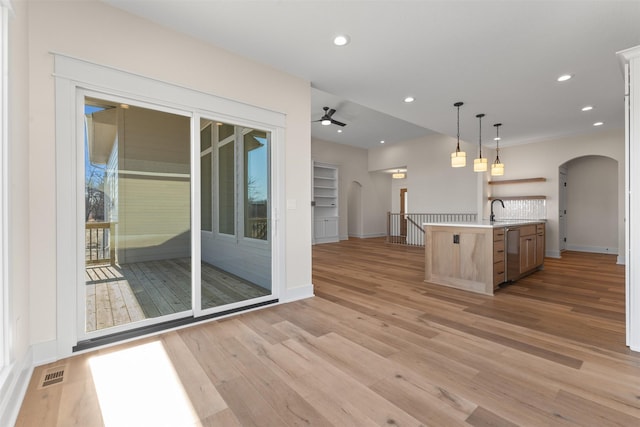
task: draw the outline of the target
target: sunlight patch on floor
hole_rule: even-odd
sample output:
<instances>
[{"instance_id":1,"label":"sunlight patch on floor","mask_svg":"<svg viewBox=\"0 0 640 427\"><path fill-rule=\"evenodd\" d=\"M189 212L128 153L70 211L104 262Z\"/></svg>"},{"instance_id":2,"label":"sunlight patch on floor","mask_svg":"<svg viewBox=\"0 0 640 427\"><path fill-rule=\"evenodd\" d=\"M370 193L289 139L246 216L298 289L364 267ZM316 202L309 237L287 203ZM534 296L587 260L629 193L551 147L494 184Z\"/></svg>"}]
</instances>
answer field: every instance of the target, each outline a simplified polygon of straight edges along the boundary
<instances>
[{"instance_id":1,"label":"sunlight patch on floor","mask_svg":"<svg viewBox=\"0 0 640 427\"><path fill-rule=\"evenodd\" d=\"M110 427L143 426L166 427L200 425L198 417L194 410L181 382L161 342L154 342L103 355L92 357L89 361L105 426Z\"/></svg>"}]
</instances>

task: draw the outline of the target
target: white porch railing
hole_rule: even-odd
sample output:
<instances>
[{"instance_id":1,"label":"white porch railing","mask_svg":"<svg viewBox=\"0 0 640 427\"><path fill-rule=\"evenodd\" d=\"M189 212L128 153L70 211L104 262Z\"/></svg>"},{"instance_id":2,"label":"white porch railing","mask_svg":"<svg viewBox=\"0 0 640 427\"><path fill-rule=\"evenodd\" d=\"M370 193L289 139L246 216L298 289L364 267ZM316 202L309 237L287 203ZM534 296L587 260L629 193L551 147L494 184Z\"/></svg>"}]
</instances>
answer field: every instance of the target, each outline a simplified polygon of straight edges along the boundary
<instances>
[{"instance_id":1,"label":"white porch railing","mask_svg":"<svg viewBox=\"0 0 640 427\"><path fill-rule=\"evenodd\" d=\"M394 213L388 212L387 217L387 242L390 243L415 246L424 246L424 230L422 224L429 223L475 222L478 214L472 213Z\"/></svg>"}]
</instances>

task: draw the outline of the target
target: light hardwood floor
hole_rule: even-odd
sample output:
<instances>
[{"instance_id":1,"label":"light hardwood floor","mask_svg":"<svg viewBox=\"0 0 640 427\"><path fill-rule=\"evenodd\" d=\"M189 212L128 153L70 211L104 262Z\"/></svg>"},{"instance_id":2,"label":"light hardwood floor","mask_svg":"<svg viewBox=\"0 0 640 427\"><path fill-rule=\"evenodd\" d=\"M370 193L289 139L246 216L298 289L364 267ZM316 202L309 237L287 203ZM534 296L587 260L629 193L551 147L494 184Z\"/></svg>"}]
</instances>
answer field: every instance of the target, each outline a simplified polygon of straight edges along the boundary
<instances>
[{"instance_id":1,"label":"light hardwood floor","mask_svg":"<svg viewBox=\"0 0 640 427\"><path fill-rule=\"evenodd\" d=\"M631 352L624 344L624 267L615 264L615 256L566 252L561 260L546 259L545 269L500 290L493 298L423 283L423 249L389 245L379 239L353 240L313 247L314 298L268 308L81 355L36 369L16 425L21 426L102 426L112 418L99 367L109 358L149 347L147 359L119 359L133 371L118 381L110 396L143 386L147 381L142 373L159 346L166 353L188 398L191 414L181 421L152 422L152 415L171 419L165 412L180 405L152 401L151 410L141 403L166 389L158 388L138 394L130 424L122 422L118 425L289 426L307 425L322 426L452 426L461 425L484 426L640 426L640 354ZM65 381L39 390L38 383L45 369L64 365ZM132 421L138 414L149 422ZM116 369L110 376L119 379Z\"/></svg>"}]
</instances>

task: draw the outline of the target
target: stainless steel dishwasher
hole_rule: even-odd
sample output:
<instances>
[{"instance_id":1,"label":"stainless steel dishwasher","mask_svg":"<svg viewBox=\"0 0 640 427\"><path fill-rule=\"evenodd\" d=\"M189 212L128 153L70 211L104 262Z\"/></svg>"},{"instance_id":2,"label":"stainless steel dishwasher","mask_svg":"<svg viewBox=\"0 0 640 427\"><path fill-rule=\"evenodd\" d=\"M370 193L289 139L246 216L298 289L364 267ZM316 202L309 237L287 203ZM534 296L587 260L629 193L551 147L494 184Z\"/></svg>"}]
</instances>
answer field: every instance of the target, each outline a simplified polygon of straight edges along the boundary
<instances>
[{"instance_id":1,"label":"stainless steel dishwasher","mask_svg":"<svg viewBox=\"0 0 640 427\"><path fill-rule=\"evenodd\" d=\"M506 271L505 282L516 280L520 274L520 232L519 228L507 228L506 233Z\"/></svg>"}]
</instances>

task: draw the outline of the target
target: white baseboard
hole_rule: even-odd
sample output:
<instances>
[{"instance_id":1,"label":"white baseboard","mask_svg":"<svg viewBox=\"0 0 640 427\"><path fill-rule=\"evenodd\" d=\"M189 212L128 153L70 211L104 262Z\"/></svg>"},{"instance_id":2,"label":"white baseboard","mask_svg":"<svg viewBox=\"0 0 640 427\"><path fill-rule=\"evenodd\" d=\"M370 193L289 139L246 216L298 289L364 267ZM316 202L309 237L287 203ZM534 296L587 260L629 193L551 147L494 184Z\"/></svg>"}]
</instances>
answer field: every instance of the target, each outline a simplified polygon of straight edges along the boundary
<instances>
[{"instance_id":1,"label":"white baseboard","mask_svg":"<svg viewBox=\"0 0 640 427\"><path fill-rule=\"evenodd\" d=\"M349 237L360 238L370 238L385 237L386 235L386 233L372 233L368 234L350 234Z\"/></svg>"},{"instance_id":2,"label":"white baseboard","mask_svg":"<svg viewBox=\"0 0 640 427\"><path fill-rule=\"evenodd\" d=\"M286 290L282 293L280 298L280 302L286 303L287 302L291 302L302 299L309 298L314 296L314 289L313 284L306 285Z\"/></svg>"},{"instance_id":3,"label":"white baseboard","mask_svg":"<svg viewBox=\"0 0 640 427\"><path fill-rule=\"evenodd\" d=\"M55 340L45 342L32 345L33 351L33 362L34 366L38 366L58 360L58 356L57 349L58 342Z\"/></svg>"},{"instance_id":4,"label":"white baseboard","mask_svg":"<svg viewBox=\"0 0 640 427\"><path fill-rule=\"evenodd\" d=\"M621 265L625 265L626 263L626 259L625 255L618 255L617 260L617 264Z\"/></svg>"},{"instance_id":5,"label":"white baseboard","mask_svg":"<svg viewBox=\"0 0 640 427\"><path fill-rule=\"evenodd\" d=\"M567 244L567 250L583 252L597 253L606 254L611 254L618 255L618 248L602 247L587 246L579 245Z\"/></svg>"},{"instance_id":6,"label":"white baseboard","mask_svg":"<svg viewBox=\"0 0 640 427\"><path fill-rule=\"evenodd\" d=\"M554 258L561 258L561 252L558 250L550 250L545 252L545 257Z\"/></svg>"},{"instance_id":7,"label":"white baseboard","mask_svg":"<svg viewBox=\"0 0 640 427\"><path fill-rule=\"evenodd\" d=\"M13 426L16 420L27 389L33 370L32 348L29 348L22 360L13 363L5 367L2 371L0 379L0 426Z\"/></svg>"}]
</instances>

